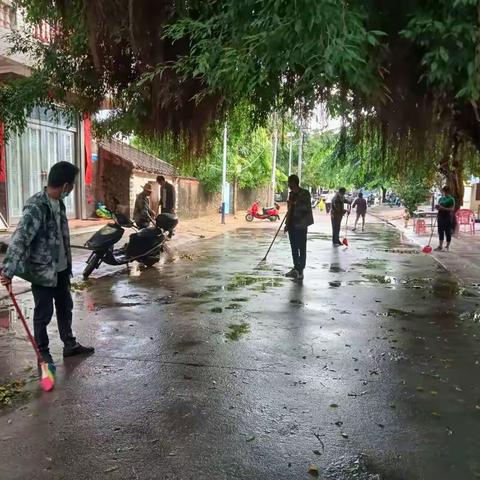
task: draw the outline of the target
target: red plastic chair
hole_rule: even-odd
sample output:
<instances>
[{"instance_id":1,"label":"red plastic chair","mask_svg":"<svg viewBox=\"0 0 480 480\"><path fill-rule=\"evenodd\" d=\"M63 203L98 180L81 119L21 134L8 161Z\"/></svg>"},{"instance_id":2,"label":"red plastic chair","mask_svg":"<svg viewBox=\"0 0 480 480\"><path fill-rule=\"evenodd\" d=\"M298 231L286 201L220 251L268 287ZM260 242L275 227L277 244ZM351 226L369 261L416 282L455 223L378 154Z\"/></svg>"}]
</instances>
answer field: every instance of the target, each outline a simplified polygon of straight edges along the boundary
<instances>
[{"instance_id":1,"label":"red plastic chair","mask_svg":"<svg viewBox=\"0 0 480 480\"><path fill-rule=\"evenodd\" d=\"M459 232L463 225L465 233L468 229L471 235L475 234L475 216L473 211L469 209L459 209L456 213L456 220L459 227Z\"/></svg>"},{"instance_id":2,"label":"red plastic chair","mask_svg":"<svg viewBox=\"0 0 480 480\"><path fill-rule=\"evenodd\" d=\"M427 229L425 220L423 219L417 219L415 223L414 232L418 235L427 233Z\"/></svg>"}]
</instances>

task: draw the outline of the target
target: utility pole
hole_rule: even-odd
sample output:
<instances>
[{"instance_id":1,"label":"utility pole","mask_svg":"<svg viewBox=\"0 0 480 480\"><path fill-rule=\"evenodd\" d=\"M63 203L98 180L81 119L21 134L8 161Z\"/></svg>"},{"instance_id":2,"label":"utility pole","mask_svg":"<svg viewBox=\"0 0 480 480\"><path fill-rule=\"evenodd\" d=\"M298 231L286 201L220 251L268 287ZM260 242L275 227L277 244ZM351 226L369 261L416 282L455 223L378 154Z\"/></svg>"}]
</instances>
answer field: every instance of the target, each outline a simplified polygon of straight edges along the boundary
<instances>
[{"instance_id":1,"label":"utility pole","mask_svg":"<svg viewBox=\"0 0 480 480\"><path fill-rule=\"evenodd\" d=\"M223 151L223 157L222 180L222 194L221 217L221 223L225 225L225 218L226 188L226 184L227 162L227 124L226 122L224 128Z\"/></svg>"},{"instance_id":2,"label":"utility pole","mask_svg":"<svg viewBox=\"0 0 480 480\"><path fill-rule=\"evenodd\" d=\"M275 123L274 127L273 142L272 168L271 186L272 190L272 200L271 205L274 205L275 201L276 179L277 152L278 150L278 132L276 123L276 113L274 117L275 119L274 121Z\"/></svg>"},{"instance_id":3,"label":"utility pole","mask_svg":"<svg viewBox=\"0 0 480 480\"><path fill-rule=\"evenodd\" d=\"M290 139L289 152L289 156L288 171L288 175L289 177L292 173L292 158L293 150L293 139Z\"/></svg>"},{"instance_id":4,"label":"utility pole","mask_svg":"<svg viewBox=\"0 0 480 480\"><path fill-rule=\"evenodd\" d=\"M301 183L302 173L302 163L303 147L304 133L302 128L301 126L300 131L299 147L298 158L298 175L300 183Z\"/></svg>"}]
</instances>

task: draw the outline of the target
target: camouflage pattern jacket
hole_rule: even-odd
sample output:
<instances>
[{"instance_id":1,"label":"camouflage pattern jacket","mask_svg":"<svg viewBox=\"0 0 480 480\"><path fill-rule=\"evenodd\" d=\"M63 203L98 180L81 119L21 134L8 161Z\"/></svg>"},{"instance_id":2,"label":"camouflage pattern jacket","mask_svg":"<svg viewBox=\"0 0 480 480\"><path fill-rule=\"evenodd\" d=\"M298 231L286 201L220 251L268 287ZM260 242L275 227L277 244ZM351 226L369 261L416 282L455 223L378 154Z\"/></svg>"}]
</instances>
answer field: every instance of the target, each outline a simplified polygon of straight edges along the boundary
<instances>
[{"instance_id":1,"label":"camouflage pattern jacket","mask_svg":"<svg viewBox=\"0 0 480 480\"><path fill-rule=\"evenodd\" d=\"M68 262L68 267L70 274L72 263L68 223L64 204L60 199L61 232L58 231L57 222L53 213L47 193L43 191L32 196L26 203L23 210L23 216L12 237L3 264L3 274L8 277L18 276L36 285L48 287L57 287L57 266L60 249L60 240L62 235Z\"/></svg>"}]
</instances>

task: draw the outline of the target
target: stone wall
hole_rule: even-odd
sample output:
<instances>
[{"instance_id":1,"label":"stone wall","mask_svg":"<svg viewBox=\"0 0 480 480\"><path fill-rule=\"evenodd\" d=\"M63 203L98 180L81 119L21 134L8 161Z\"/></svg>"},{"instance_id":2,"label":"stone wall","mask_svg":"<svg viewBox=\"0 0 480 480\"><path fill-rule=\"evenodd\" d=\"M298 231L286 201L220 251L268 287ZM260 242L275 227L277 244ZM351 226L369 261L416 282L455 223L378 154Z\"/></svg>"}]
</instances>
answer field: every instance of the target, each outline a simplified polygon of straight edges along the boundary
<instances>
[{"instance_id":1,"label":"stone wall","mask_svg":"<svg viewBox=\"0 0 480 480\"><path fill-rule=\"evenodd\" d=\"M207 215L218 213L221 202L221 193L206 193L200 182L196 179L180 177L176 179L175 184L177 195L177 214L182 218L196 218ZM268 198L268 188L260 189L237 189L236 207L237 213L247 210L255 200L259 199L264 206ZM231 188L230 211L232 212L234 200L233 188Z\"/></svg>"}]
</instances>

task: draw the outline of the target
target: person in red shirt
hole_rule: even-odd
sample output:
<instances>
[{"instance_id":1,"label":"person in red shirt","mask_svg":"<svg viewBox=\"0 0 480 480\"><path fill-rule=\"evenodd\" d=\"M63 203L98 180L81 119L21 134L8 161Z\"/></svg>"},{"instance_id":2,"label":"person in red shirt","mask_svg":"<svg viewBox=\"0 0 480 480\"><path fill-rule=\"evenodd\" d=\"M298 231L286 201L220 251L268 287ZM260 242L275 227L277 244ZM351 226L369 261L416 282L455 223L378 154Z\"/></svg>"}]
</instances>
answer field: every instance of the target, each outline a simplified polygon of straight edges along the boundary
<instances>
[{"instance_id":1,"label":"person in red shirt","mask_svg":"<svg viewBox=\"0 0 480 480\"><path fill-rule=\"evenodd\" d=\"M365 218L367 210L367 202L363 197L363 193L359 192L357 197L354 202L352 206L352 208L356 208L356 218L353 230L354 231L356 230L359 219L362 217L362 231L364 231L365 227Z\"/></svg>"}]
</instances>

